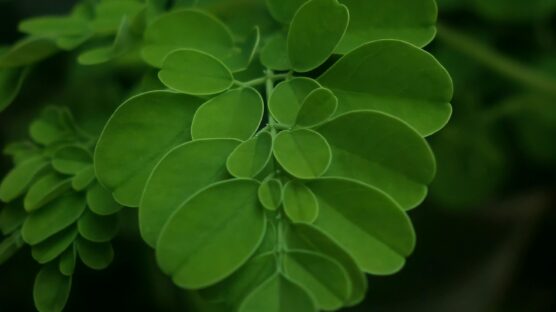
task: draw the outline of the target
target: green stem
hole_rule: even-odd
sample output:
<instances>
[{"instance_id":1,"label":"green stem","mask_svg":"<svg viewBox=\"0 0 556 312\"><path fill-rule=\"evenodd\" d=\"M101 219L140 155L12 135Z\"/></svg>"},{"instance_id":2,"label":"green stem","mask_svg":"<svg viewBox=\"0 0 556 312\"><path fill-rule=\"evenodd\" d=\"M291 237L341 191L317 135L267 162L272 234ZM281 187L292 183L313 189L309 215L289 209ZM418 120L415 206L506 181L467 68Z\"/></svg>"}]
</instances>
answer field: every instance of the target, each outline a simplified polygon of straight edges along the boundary
<instances>
[{"instance_id":1,"label":"green stem","mask_svg":"<svg viewBox=\"0 0 556 312\"><path fill-rule=\"evenodd\" d=\"M556 95L556 79L541 72L535 70L510 58L495 51L486 45L477 41L476 40L449 27L442 25L438 25L438 38L446 44L451 46L460 52L476 60L492 70L513 80L529 87L552 95Z\"/></svg>"},{"instance_id":2,"label":"green stem","mask_svg":"<svg viewBox=\"0 0 556 312\"><path fill-rule=\"evenodd\" d=\"M269 74L268 74L262 77L257 78L246 82L239 81L235 81L236 84L243 87L255 87L261 85L266 84L268 80L272 80L270 81L273 82L277 80L285 79L292 75L289 73L275 74L271 72L270 76Z\"/></svg>"}]
</instances>

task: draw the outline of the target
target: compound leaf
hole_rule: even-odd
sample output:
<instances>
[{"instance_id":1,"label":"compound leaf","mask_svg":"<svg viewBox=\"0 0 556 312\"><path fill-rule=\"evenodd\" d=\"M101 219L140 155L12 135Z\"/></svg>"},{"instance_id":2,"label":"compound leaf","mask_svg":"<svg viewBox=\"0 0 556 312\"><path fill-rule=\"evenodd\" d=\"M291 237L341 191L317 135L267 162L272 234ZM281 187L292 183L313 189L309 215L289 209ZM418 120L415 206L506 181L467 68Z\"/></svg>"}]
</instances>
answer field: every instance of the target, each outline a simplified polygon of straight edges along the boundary
<instances>
[{"instance_id":1,"label":"compound leaf","mask_svg":"<svg viewBox=\"0 0 556 312\"><path fill-rule=\"evenodd\" d=\"M191 196L203 188L219 181L230 178L225 166L226 160L235 147L239 144L239 141L231 139L209 139L192 141L178 146L167 153L156 166L146 184L139 210L139 221L142 238L151 246L155 247L161 230L172 214Z\"/></svg>"},{"instance_id":2,"label":"compound leaf","mask_svg":"<svg viewBox=\"0 0 556 312\"><path fill-rule=\"evenodd\" d=\"M247 140L256 132L261 122L264 111L264 102L259 92L252 88L241 88L228 91L211 99L199 107L193 119L191 130L191 135L193 139L213 138L233 138L241 140Z\"/></svg>"},{"instance_id":3,"label":"compound leaf","mask_svg":"<svg viewBox=\"0 0 556 312\"><path fill-rule=\"evenodd\" d=\"M254 178L264 169L270 160L272 155L272 136L267 132L265 131L260 133L256 136L244 142L237 146L227 159L226 166L229 172L234 176L240 178Z\"/></svg>"},{"instance_id":4,"label":"compound leaf","mask_svg":"<svg viewBox=\"0 0 556 312\"><path fill-rule=\"evenodd\" d=\"M306 179L315 178L320 176L325 173L330 164L332 157L330 147L323 136L314 131L307 129L299 129L283 131L276 136L273 147L273 154L280 165L289 173L297 178Z\"/></svg>"},{"instance_id":5,"label":"compound leaf","mask_svg":"<svg viewBox=\"0 0 556 312\"><path fill-rule=\"evenodd\" d=\"M200 288L212 285L224 279L244 264L255 251L261 242L265 232L266 222L256 195L259 183L253 180L231 180L212 185L198 193L187 201L174 213L161 232L156 251L158 263L165 273L172 275L173 280L178 286L186 288Z\"/></svg>"},{"instance_id":6,"label":"compound leaf","mask_svg":"<svg viewBox=\"0 0 556 312\"><path fill-rule=\"evenodd\" d=\"M97 176L102 184L112 191L116 200L123 205L133 207L138 206L141 194L148 176L157 162L168 150L177 145L190 140L190 127L193 116L201 101L200 99L167 91L152 91L135 96L128 100L117 109L107 123L100 137L95 150L94 160Z\"/></svg>"},{"instance_id":7,"label":"compound leaf","mask_svg":"<svg viewBox=\"0 0 556 312\"><path fill-rule=\"evenodd\" d=\"M222 61L207 53L195 50L183 49L172 51L164 60L162 67L158 74L158 76L162 83L171 89L188 94L195 95L209 95L219 93L228 90L233 84L234 79L230 70Z\"/></svg>"},{"instance_id":8,"label":"compound leaf","mask_svg":"<svg viewBox=\"0 0 556 312\"><path fill-rule=\"evenodd\" d=\"M379 40L364 45L346 55L328 69L318 80L324 86L332 90L339 100L337 114L360 109L378 110L400 118L408 123L424 136L432 134L442 128L447 122L451 114L451 106L449 102L452 96L453 90L451 79L446 70L428 53L410 44L395 40Z\"/></svg>"},{"instance_id":9,"label":"compound leaf","mask_svg":"<svg viewBox=\"0 0 556 312\"><path fill-rule=\"evenodd\" d=\"M291 23L288 35L288 53L293 69L299 72L307 72L319 66L325 62L333 52L343 36L347 28L349 20L349 13L347 7L339 3L338 0L311 0L302 5L296 13Z\"/></svg>"}]
</instances>

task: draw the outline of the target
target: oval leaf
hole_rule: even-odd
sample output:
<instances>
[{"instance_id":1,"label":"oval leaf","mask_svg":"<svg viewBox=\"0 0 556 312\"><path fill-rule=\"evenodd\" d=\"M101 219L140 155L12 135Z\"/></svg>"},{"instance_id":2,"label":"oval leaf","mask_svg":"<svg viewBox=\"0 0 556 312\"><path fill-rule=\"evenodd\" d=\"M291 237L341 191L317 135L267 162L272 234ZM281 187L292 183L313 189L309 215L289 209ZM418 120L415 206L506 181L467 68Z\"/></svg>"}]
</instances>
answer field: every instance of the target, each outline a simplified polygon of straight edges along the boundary
<instances>
[{"instance_id":1,"label":"oval leaf","mask_svg":"<svg viewBox=\"0 0 556 312\"><path fill-rule=\"evenodd\" d=\"M23 68L18 68L0 69L0 112L7 108L16 98L23 84L23 83L29 72L28 66Z\"/></svg>"},{"instance_id":2,"label":"oval leaf","mask_svg":"<svg viewBox=\"0 0 556 312\"><path fill-rule=\"evenodd\" d=\"M272 155L272 136L267 132L260 132L257 136L246 141L237 146L227 159L226 166L229 172L234 176L240 178L254 178L266 167Z\"/></svg>"},{"instance_id":3,"label":"oval leaf","mask_svg":"<svg viewBox=\"0 0 556 312\"><path fill-rule=\"evenodd\" d=\"M119 231L119 215L115 214L107 216L101 216L93 213L88 210L80 218L77 223L79 234L84 238L90 241L99 243L103 242L107 242L113 239Z\"/></svg>"},{"instance_id":4,"label":"oval leaf","mask_svg":"<svg viewBox=\"0 0 556 312\"><path fill-rule=\"evenodd\" d=\"M39 178L29 189L24 199L24 207L26 211L30 212L39 208L40 208L49 202L53 200L71 188L71 178L63 177L55 173L52 173Z\"/></svg>"},{"instance_id":5,"label":"oval leaf","mask_svg":"<svg viewBox=\"0 0 556 312\"><path fill-rule=\"evenodd\" d=\"M92 155L85 149L80 147L74 146L65 146L56 151L53 156L52 161L52 165L54 169L63 174L74 175L78 173L84 169L92 164Z\"/></svg>"},{"instance_id":6,"label":"oval leaf","mask_svg":"<svg viewBox=\"0 0 556 312\"><path fill-rule=\"evenodd\" d=\"M34 304L38 311L43 312L61 312L64 308L69 297L71 286L71 278L62 274L55 265L49 265L43 267L39 273L38 273L34 283L33 294Z\"/></svg>"},{"instance_id":7,"label":"oval leaf","mask_svg":"<svg viewBox=\"0 0 556 312\"><path fill-rule=\"evenodd\" d=\"M249 88L242 88L229 91L213 98L202 105L196 112L192 123L191 134L193 139L214 138L233 138L243 140L249 139L257 130L262 120L264 108L264 103L262 97L255 89Z\"/></svg>"},{"instance_id":8,"label":"oval leaf","mask_svg":"<svg viewBox=\"0 0 556 312\"><path fill-rule=\"evenodd\" d=\"M62 254L73 242L77 236L77 231L74 226L60 232L44 241L39 244L32 246L32 257L38 262L42 264L49 262L53 260Z\"/></svg>"},{"instance_id":9,"label":"oval leaf","mask_svg":"<svg viewBox=\"0 0 556 312\"><path fill-rule=\"evenodd\" d=\"M307 183L319 201L319 215L314 225L329 235L353 257L363 271L373 274L380 275L393 274L402 268L405 262L405 258L413 251L415 244L415 234L409 218L405 213L395 202L382 192L369 186L354 181L336 178L323 178Z\"/></svg>"},{"instance_id":10,"label":"oval leaf","mask_svg":"<svg viewBox=\"0 0 556 312\"><path fill-rule=\"evenodd\" d=\"M141 194L148 176L157 162L168 150L177 145L190 140L190 129L193 115L202 100L189 96L166 91L153 91L138 95L128 100L117 109L107 123L100 137L95 150L94 160L97 176L102 184L112 191L116 200L123 205L133 207L138 206Z\"/></svg>"},{"instance_id":11,"label":"oval leaf","mask_svg":"<svg viewBox=\"0 0 556 312\"><path fill-rule=\"evenodd\" d=\"M291 23L288 35L288 53L293 69L299 72L306 72L318 67L326 61L335 49L342 38L347 28L349 20L349 12L346 6L339 3L338 0L311 0L302 5L295 15Z\"/></svg>"},{"instance_id":12,"label":"oval leaf","mask_svg":"<svg viewBox=\"0 0 556 312\"><path fill-rule=\"evenodd\" d=\"M284 210L289 219L296 223L313 223L316 219L318 217L319 209L318 203L316 198L312 191L300 181L292 180L285 185L284 190Z\"/></svg>"},{"instance_id":13,"label":"oval leaf","mask_svg":"<svg viewBox=\"0 0 556 312\"><path fill-rule=\"evenodd\" d=\"M0 68L9 68L25 66L38 62L52 55L58 51L56 44L50 39L35 37L29 37L19 41L10 49L4 53L0 54Z\"/></svg>"},{"instance_id":14,"label":"oval leaf","mask_svg":"<svg viewBox=\"0 0 556 312\"><path fill-rule=\"evenodd\" d=\"M99 183L95 183L87 190L86 197L87 204L90 210L96 214L102 216L110 215L115 213L121 210L122 206L115 201L111 193L101 185Z\"/></svg>"},{"instance_id":15,"label":"oval leaf","mask_svg":"<svg viewBox=\"0 0 556 312\"><path fill-rule=\"evenodd\" d=\"M145 187L139 210L139 223L142 237L150 246L155 247L161 230L172 214L190 197L203 188L219 181L230 178L225 167L226 159L240 141L229 139L210 139L208 140L199 140L186 143L173 149L164 156L154 169Z\"/></svg>"},{"instance_id":16,"label":"oval leaf","mask_svg":"<svg viewBox=\"0 0 556 312\"><path fill-rule=\"evenodd\" d=\"M172 275L174 281L178 286L190 289L206 287L222 280L231 274L247 261L250 256L254 253L264 236L266 223L257 196L258 182L251 180L232 180L216 184L200 192L195 196L191 198L178 210L173 215L162 230L157 246L157 260L162 270L166 273Z\"/></svg>"},{"instance_id":17,"label":"oval leaf","mask_svg":"<svg viewBox=\"0 0 556 312\"><path fill-rule=\"evenodd\" d=\"M289 173L297 178L306 179L315 178L321 176L326 171L330 164L331 158L331 151L326 139L316 132L308 129L299 129L290 131L283 131L278 134L275 139L273 149L273 154L280 165Z\"/></svg>"},{"instance_id":18,"label":"oval leaf","mask_svg":"<svg viewBox=\"0 0 556 312\"><path fill-rule=\"evenodd\" d=\"M49 164L41 155L37 157L30 158L20 163L5 176L0 185L0 200L6 202L10 202L23 194L32 182Z\"/></svg>"},{"instance_id":19,"label":"oval leaf","mask_svg":"<svg viewBox=\"0 0 556 312\"><path fill-rule=\"evenodd\" d=\"M260 52L260 58L261 64L270 69L275 70L288 70L292 67L289 59L287 45L287 38L286 34L280 32L269 37Z\"/></svg>"},{"instance_id":20,"label":"oval leaf","mask_svg":"<svg viewBox=\"0 0 556 312\"><path fill-rule=\"evenodd\" d=\"M405 209L415 208L426 197L427 187L434 177L436 168L433 154L427 142L413 129L396 118L391 117L378 112L362 111L342 115L315 129L324 136L331 147L333 156L331 164L326 173L327 176L338 176L356 179L380 189L390 195Z\"/></svg>"},{"instance_id":21,"label":"oval leaf","mask_svg":"<svg viewBox=\"0 0 556 312\"><path fill-rule=\"evenodd\" d=\"M311 127L321 123L329 119L333 115L337 108L338 100L336 96L329 89L323 88L319 88L312 91L305 99L297 115L295 123L296 126L305 127Z\"/></svg>"},{"instance_id":22,"label":"oval leaf","mask_svg":"<svg viewBox=\"0 0 556 312\"><path fill-rule=\"evenodd\" d=\"M309 78L299 77L282 82L276 86L271 95L268 106L269 106L269 110L273 117L275 119L282 124L288 126L294 126L299 111L308 95L315 89L319 88L318 82Z\"/></svg>"},{"instance_id":23,"label":"oval leaf","mask_svg":"<svg viewBox=\"0 0 556 312\"><path fill-rule=\"evenodd\" d=\"M234 79L230 69L218 59L206 53L195 50L187 50L183 49L171 52L164 60L162 68L159 72L158 76L162 83L171 89L188 94L195 95L209 95L222 92L230 88L233 84Z\"/></svg>"},{"instance_id":24,"label":"oval leaf","mask_svg":"<svg viewBox=\"0 0 556 312\"><path fill-rule=\"evenodd\" d=\"M107 268L113 260L114 256L114 252L111 244L107 242L103 243L95 243L81 238L76 241L77 252L80 258L85 265L90 268L96 270L101 270Z\"/></svg>"},{"instance_id":25,"label":"oval leaf","mask_svg":"<svg viewBox=\"0 0 556 312\"><path fill-rule=\"evenodd\" d=\"M282 185L279 179L269 179L262 182L258 190L258 195L260 203L267 209L273 211L277 210L282 203L283 197Z\"/></svg>"},{"instance_id":26,"label":"oval leaf","mask_svg":"<svg viewBox=\"0 0 556 312\"><path fill-rule=\"evenodd\" d=\"M280 22L287 24L292 20L294 16L297 11L307 0L266 0L267 7L273 18Z\"/></svg>"},{"instance_id":27,"label":"oval leaf","mask_svg":"<svg viewBox=\"0 0 556 312\"><path fill-rule=\"evenodd\" d=\"M432 134L442 128L448 121L452 111L450 103L453 91L451 78L445 69L428 53L410 44L393 40L380 40L362 46L346 55L333 65L319 78L319 82L324 86L332 90L339 100L337 114L360 109L377 110L400 118L408 123L424 136Z\"/></svg>"}]
</instances>

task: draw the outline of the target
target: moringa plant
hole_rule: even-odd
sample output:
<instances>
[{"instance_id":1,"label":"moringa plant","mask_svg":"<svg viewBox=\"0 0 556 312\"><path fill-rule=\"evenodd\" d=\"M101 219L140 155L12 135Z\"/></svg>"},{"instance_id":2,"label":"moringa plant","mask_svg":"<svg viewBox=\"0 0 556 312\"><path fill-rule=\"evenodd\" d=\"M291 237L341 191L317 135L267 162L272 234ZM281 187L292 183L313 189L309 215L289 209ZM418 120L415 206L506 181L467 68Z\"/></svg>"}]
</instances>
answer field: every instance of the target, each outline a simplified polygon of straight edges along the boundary
<instances>
[{"instance_id":1,"label":"moringa plant","mask_svg":"<svg viewBox=\"0 0 556 312\"><path fill-rule=\"evenodd\" d=\"M434 38L437 9L434 0L231 0L165 1L104 0L80 2L69 15L32 18L21 22L19 29L29 35L0 55L0 107L5 108L15 97L32 64L61 51L77 51L80 65L110 68L122 63L133 68L135 86L127 91L128 98L111 115L99 135L84 131L65 109L50 107L30 127L32 142L6 146L16 165L0 185L0 199L8 204L0 213L0 228L7 237L0 247L0 260L5 260L23 245L30 245L34 259L45 265L35 280L34 297L38 311L61 311L69 296L73 269L78 258L92 269L106 268L114 255L109 241L116 235L120 206L137 208L141 238L154 250L159 267L178 287L195 292L216 311L331 311L361 303L368 288L365 274L388 275L399 271L415 247L415 233L407 213L423 201L436 170L434 157L426 138L443 128L451 116L452 82L446 70L423 48Z\"/></svg>"}]
</instances>

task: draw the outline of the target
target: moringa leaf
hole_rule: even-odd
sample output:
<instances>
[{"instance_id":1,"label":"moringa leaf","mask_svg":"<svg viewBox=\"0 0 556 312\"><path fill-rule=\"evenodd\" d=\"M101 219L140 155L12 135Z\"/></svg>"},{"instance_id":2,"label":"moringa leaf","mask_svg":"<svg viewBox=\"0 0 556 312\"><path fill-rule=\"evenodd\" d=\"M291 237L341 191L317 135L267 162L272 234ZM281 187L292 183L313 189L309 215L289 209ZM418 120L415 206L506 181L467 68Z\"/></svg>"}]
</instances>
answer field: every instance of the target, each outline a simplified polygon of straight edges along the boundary
<instances>
[{"instance_id":1,"label":"moringa leaf","mask_svg":"<svg viewBox=\"0 0 556 312\"><path fill-rule=\"evenodd\" d=\"M400 120L378 112L366 111L346 113L320 126L315 130L325 137L332 150L332 162L325 175L352 178L373 186L387 193L405 209L412 209L422 202L427 193L427 186L434 178L436 167L433 153L425 140L412 128Z\"/></svg>"},{"instance_id":2,"label":"moringa leaf","mask_svg":"<svg viewBox=\"0 0 556 312\"><path fill-rule=\"evenodd\" d=\"M302 77L297 77L290 80L287 80L278 84L271 94L268 106L270 112L273 118L283 125L290 126L294 125L300 109L309 94L320 87L319 83L313 79Z\"/></svg>"},{"instance_id":3,"label":"moringa leaf","mask_svg":"<svg viewBox=\"0 0 556 312\"><path fill-rule=\"evenodd\" d=\"M379 40L364 45L346 55L328 69L318 80L324 86L332 90L339 100L337 114L363 109L376 110L398 117L408 123L424 136L434 133L440 129L447 123L452 111L450 103L453 91L452 82L446 70L428 53L410 44L395 40Z\"/></svg>"},{"instance_id":4,"label":"moringa leaf","mask_svg":"<svg viewBox=\"0 0 556 312\"><path fill-rule=\"evenodd\" d=\"M77 231L75 227L71 227L61 231L53 236L42 242L36 245L32 246L31 250L32 252L32 257L38 262L42 264L49 262L53 260L59 256L72 245L74 241L77 236Z\"/></svg>"},{"instance_id":5,"label":"moringa leaf","mask_svg":"<svg viewBox=\"0 0 556 312\"><path fill-rule=\"evenodd\" d=\"M303 4L295 14L289 29L287 44L289 58L294 70L300 72L307 72L320 66L329 58L344 35L349 23L349 12L346 6L338 2L338 0L311 0Z\"/></svg>"},{"instance_id":6,"label":"moringa leaf","mask_svg":"<svg viewBox=\"0 0 556 312\"><path fill-rule=\"evenodd\" d=\"M160 81L169 88L184 93L194 95L209 95L219 93L228 90L233 84L233 76L229 68L220 60L209 54L195 50L180 49L172 52L164 59L162 67L158 74Z\"/></svg>"},{"instance_id":7,"label":"moringa leaf","mask_svg":"<svg viewBox=\"0 0 556 312\"><path fill-rule=\"evenodd\" d=\"M114 214L121 210L122 206L115 201L112 195L108 190L98 183L95 183L87 189L86 197L86 201L89 208L92 212L100 216L106 216Z\"/></svg>"},{"instance_id":8,"label":"moringa leaf","mask_svg":"<svg viewBox=\"0 0 556 312\"><path fill-rule=\"evenodd\" d=\"M292 68L288 54L287 44L287 38L286 34L279 32L269 37L266 42L263 46L260 52L260 60L263 65L268 68L274 70L288 70Z\"/></svg>"},{"instance_id":9,"label":"moringa leaf","mask_svg":"<svg viewBox=\"0 0 556 312\"><path fill-rule=\"evenodd\" d=\"M337 97L329 89L323 88L318 88L309 93L303 101L303 103L299 109L295 122L295 126L306 127L313 127L329 119L337 109L338 101Z\"/></svg>"},{"instance_id":10,"label":"moringa leaf","mask_svg":"<svg viewBox=\"0 0 556 312\"><path fill-rule=\"evenodd\" d=\"M284 210L289 219L295 223L312 223L317 219L319 211L319 206L316 197L310 189L298 180L292 180L287 183L284 188L283 200Z\"/></svg>"},{"instance_id":11,"label":"moringa leaf","mask_svg":"<svg viewBox=\"0 0 556 312\"><path fill-rule=\"evenodd\" d=\"M59 172L63 174L73 175L77 174L88 167L92 164L92 157L91 153L87 150L81 147L77 146L64 146L56 151L53 156L52 161L52 167Z\"/></svg>"},{"instance_id":12,"label":"moringa leaf","mask_svg":"<svg viewBox=\"0 0 556 312\"><path fill-rule=\"evenodd\" d=\"M293 281L297 283L311 294L320 309L329 311L338 309L344 306L351 292L351 285L346 270L341 266L339 262L322 254L310 251L298 250L293 250L286 253L284 257L284 270L286 275Z\"/></svg>"},{"instance_id":13,"label":"moringa leaf","mask_svg":"<svg viewBox=\"0 0 556 312\"><path fill-rule=\"evenodd\" d=\"M81 238L76 241L76 245L77 253L82 262L88 267L95 270L101 270L107 268L113 260L114 256L114 252L111 243L107 242L100 243L92 242L82 238Z\"/></svg>"},{"instance_id":14,"label":"moringa leaf","mask_svg":"<svg viewBox=\"0 0 556 312\"><path fill-rule=\"evenodd\" d=\"M220 138L232 138L242 140L246 140L252 137L259 127L264 113L264 102L259 92L252 88L239 88L221 94L211 99L199 107L194 116L191 128L191 135L193 139Z\"/></svg>"},{"instance_id":15,"label":"moringa leaf","mask_svg":"<svg viewBox=\"0 0 556 312\"><path fill-rule=\"evenodd\" d=\"M217 182L230 178L225 166L226 160L230 154L240 142L232 139L208 139L188 142L178 146L168 152L155 167L146 184L139 208L139 223L142 238L151 246L155 247L163 227L174 212L188 199L202 189Z\"/></svg>"},{"instance_id":16,"label":"moringa leaf","mask_svg":"<svg viewBox=\"0 0 556 312\"><path fill-rule=\"evenodd\" d=\"M33 296L35 306L39 312L61 312L64 308L69 297L71 286L71 277L61 274L56 265L50 264L52 265L43 266L41 270L37 275L34 283Z\"/></svg>"},{"instance_id":17,"label":"moringa leaf","mask_svg":"<svg viewBox=\"0 0 556 312\"><path fill-rule=\"evenodd\" d=\"M258 192L258 197L260 202L263 206L265 208L272 211L276 211L281 205L283 200L283 190L282 183L277 179L268 179L263 181L259 187Z\"/></svg>"},{"instance_id":18,"label":"moringa leaf","mask_svg":"<svg viewBox=\"0 0 556 312\"><path fill-rule=\"evenodd\" d=\"M167 91L153 91L140 94L128 100L117 109L107 123L100 137L95 150L94 161L98 179L104 186L114 193L114 198L122 205L133 207L138 206L141 194L148 176L157 162L168 150L177 145L190 140L190 127L193 116L201 101L200 99Z\"/></svg>"},{"instance_id":19,"label":"moringa leaf","mask_svg":"<svg viewBox=\"0 0 556 312\"><path fill-rule=\"evenodd\" d=\"M56 173L51 173L40 178L32 184L24 198L24 207L26 211L31 212L42 207L51 201L57 198L71 188L71 178L63 177Z\"/></svg>"},{"instance_id":20,"label":"moringa leaf","mask_svg":"<svg viewBox=\"0 0 556 312\"><path fill-rule=\"evenodd\" d=\"M5 109L15 100L21 89L22 85L30 71L29 67L22 67L18 68L14 68L0 69L0 113Z\"/></svg>"},{"instance_id":21,"label":"moringa leaf","mask_svg":"<svg viewBox=\"0 0 556 312\"><path fill-rule=\"evenodd\" d=\"M245 263L255 251L263 239L266 223L257 196L257 191L259 183L253 180L231 180L214 184L193 196L180 207L167 222L162 231L158 240L156 254L159 265L164 272L172 276L173 280L178 286L189 289L196 288L201 288L215 284L230 275ZM182 244L183 240L188 240L188 244ZM174 248L179 244L181 248Z\"/></svg>"},{"instance_id":22,"label":"moringa leaf","mask_svg":"<svg viewBox=\"0 0 556 312\"><path fill-rule=\"evenodd\" d=\"M281 166L290 174L301 179L308 179L318 177L325 173L329 166L332 158L330 147L325 138L317 132L307 129L296 129L298 130L282 131L276 136L273 147L273 155Z\"/></svg>"},{"instance_id":23,"label":"moringa leaf","mask_svg":"<svg viewBox=\"0 0 556 312\"><path fill-rule=\"evenodd\" d=\"M102 1L95 6L95 17L92 22L92 26L95 32L106 35L115 33L118 29L121 22L124 17L132 19L136 16L141 13L145 6L143 3L133 0L120 0L116 1Z\"/></svg>"},{"instance_id":24,"label":"moringa leaf","mask_svg":"<svg viewBox=\"0 0 556 312\"><path fill-rule=\"evenodd\" d=\"M260 30L257 25L251 32L243 44L239 47L234 50L231 56L223 60L225 64L229 67L232 72L240 72L245 70L249 67L255 56L259 47L260 41Z\"/></svg>"},{"instance_id":25,"label":"moringa leaf","mask_svg":"<svg viewBox=\"0 0 556 312\"><path fill-rule=\"evenodd\" d=\"M66 276L70 276L74 274L75 269L77 253L76 248L74 242L60 257L59 264L58 266L61 273Z\"/></svg>"},{"instance_id":26,"label":"moringa leaf","mask_svg":"<svg viewBox=\"0 0 556 312\"><path fill-rule=\"evenodd\" d=\"M49 165L45 158L41 156L35 156L20 163L5 176L0 185L0 199L5 202L10 202L23 194L31 184Z\"/></svg>"},{"instance_id":27,"label":"moringa leaf","mask_svg":"<svg viewBox=\"0 0 556 312\"><path fill-rule=\"evenodd\" d=\"M81 191L85 189L94 181L96 177L95 176L94 167L93 165L89 165L74 175L74 176L71 183L72 184L72 188L77 191Z\"/></svg>"},{"instance_id":28,"label":"moringa leaf","mask_svg":"<svg viewBox=\"0 0 556 312\"><path fill-rule=\"evenodd\" d=\"M339 0L342 4L346 5L350 13L350 22L345 35L335 51L341 54L345 54L362 45L372 41L383 39L396 39L405 41L420 47L424 46L431 42L436 33L437 7L434 0L399 0L393 1L371 0Z\"/></svg>"},{"instance_id":29,"label":"moringa leaf","mask_svg":"<svg viewBox=\"0 0 556 312\"><path fill-rule=\"evenodd\" d=\"M114 238L117 234L119 229L119 214L114 214L106 216L97 215L89 210L86 210L77 222L77 227L80 235L87 240L92 242L99 243L108 242Z\"/></svg>"},{"instance_id":30,"label":"moringa leaf","mask_svg":"<svg viewBox=\"0 0 556 312\"><path fill-rule=\"evenodd\" d=\"M0 211L0 233L5 236L9 235L13 233L19 229L25 220L27 216L26 211L21 206L17 205L8 205L3 207Z\"/></svg>"},{"instance_id":31,"label":"moringa leaf","mask_svg":"<svg viewBox=\"0 0 556 312\"><path fill-rule=\"evenodd\" d=\"M32 36L56 38L70 36L77 36L85 34L91 31L88 20L81 16L42 16L24 20L20 23L18 27L20 31L28 34Z\"/></svg>"},{"instance_id":32,"label":"moringa leaf","mask_svg":"<svg viewBox=\"0 0 556 312\"><path fill-rule=\"evenodd\" d=\"M322 178L306 183L316 196L319 204L319 215L314 225L330 236L351 255L362 270L368 273L379 275L393 274L402 268L405 262L405 258L413 251L415 244L415 234L408 216L392 199L382 192L367 185L351 180L336 178Z\"/></svg>"},{"instance_id":33,"label":"moringa leaf","mask_svg":"<svg viewBox=\"0 0 556 312\"><path fill-rule=\"evenodd\" d=\"M312 298L304 289L281 274L276 274L256 289L244 300L239 309L239 312L257 312L261 311L270 312L316 312L317 310Z\"/></svg>"},{"instance_id":34,"label":"moringa leaf","mask_svg":"<svg viewBox=\"0 0 556 312\"><path fill-rule=\"evenodd\" d=\"M85 199L81 196L77 194L69 194L51 202L41 209L34 212L26 219L23 225L21 233L24 241L32 246L40 243L71 225L81 216L85 209Z\"/></svg>"},{"instance_id":35,"label":"moringa leaf","mask_svg":"<svg viewBox=\"0 0 556 312\"><path fill-rule=\"evenodd\" d=\"M171 52L180 49L191 49L201 51L211 55L221 60L227 59L231 55L234 45L232 35L228 28L221 22L209 14L202 11L189 9L172 12L162 15L152 22L147 28L145 32L145 45L142 50L143 59L150 65L158 68L162 67L164 59Z\"/></svg>"},{"instance_id":36,"label":"moringa leaf","mask_svg":"<svg viewBox=\"0 0 556 312\"><path fill-rule=\"evenodd\" d=\"M307 0L266 0L267 7L271 14L276 20L285 24L289 24L298 10Z\"/></svg>"},{"instance_id":37,"label":"moringa leaf","mask_svg":"<svg viewBox=\"0 0 556 312\"><path fill-rule=\"evenodd\" d=\"M16 43L7 51L1 54L0 55L0 69L5 68L21 67L35 63L47 58L56 53L58 49L55 43L49 39L37 37L28 37L21 40Z\"/></svg>"},{"instance_id":38,"label":"moringa leaf","mask_svg":"<svg viewBox=\"0 0 556 312\"><path fill-rule=\"evenodd\" d=\"M272 156L272 136L267 131L261 132L254 137L244 142L237 146L227 159L226 166L230 174L238 178L254 178L267 166Z\"/></svg>"}]
</instances>

